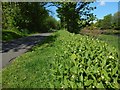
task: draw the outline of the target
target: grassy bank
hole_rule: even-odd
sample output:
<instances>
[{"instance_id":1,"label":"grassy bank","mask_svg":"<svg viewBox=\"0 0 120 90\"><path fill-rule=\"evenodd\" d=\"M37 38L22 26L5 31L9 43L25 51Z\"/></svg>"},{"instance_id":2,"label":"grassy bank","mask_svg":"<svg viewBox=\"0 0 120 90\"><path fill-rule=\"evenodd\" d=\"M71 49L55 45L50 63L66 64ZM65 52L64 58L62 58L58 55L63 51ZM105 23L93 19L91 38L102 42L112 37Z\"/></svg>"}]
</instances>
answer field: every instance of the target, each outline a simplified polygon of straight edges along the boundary
<instances>
[{"instance_id":1,"label":"grassy bank","mask_svg":"<svg viewBox=\"0 0 120 90\"><path fill-rule=\"evenodd\" d=\"M8 41L16 39L23 37L28 36L29 32L28 34L27 30L20 31L16 29L12 28L14 29L4 30L3 28L2 33L2 41Z\"/></svg>"},{"instance_id":2,"label":"grassy bank","mask_svg":"<svg viewBox=\"0 0 120 90\"><path fill-rule=\"evenodd\" d=\"M73 88L118 88L119 86L120 78L120 74L118 71L118 54L116 49L102 41L87 36L77 35L68 32L63 30L60 30L48 38L45 42L40 44L33 48L33 50L23 55L15 60L12 64L7 67L3 69L3 79L2 77L3 82L2 83L3 87L14 88L14 87L21 88Z\"/></svg>"},{"instance_id":3,"label":"grassy bank","mask_svg":"<svg viewBox=\"0 0 120 90\"><path fill-rule=\"evenodd\" d=\"M120 36L114 35L108 35L100 34L102 35L98 35L98 39L99 39L106 42L107 43L112 46L116 48L119 52L120 54Z\"/></svg>"}]
</instances>

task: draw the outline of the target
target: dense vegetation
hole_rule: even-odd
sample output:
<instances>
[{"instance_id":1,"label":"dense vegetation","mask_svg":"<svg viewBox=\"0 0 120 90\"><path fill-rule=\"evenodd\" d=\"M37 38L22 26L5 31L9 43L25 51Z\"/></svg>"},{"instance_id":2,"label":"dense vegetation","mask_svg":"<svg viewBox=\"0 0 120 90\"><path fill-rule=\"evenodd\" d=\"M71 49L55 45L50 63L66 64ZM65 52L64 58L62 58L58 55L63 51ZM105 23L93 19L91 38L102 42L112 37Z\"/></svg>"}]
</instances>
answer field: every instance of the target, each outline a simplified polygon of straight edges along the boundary
<instances>
[{"instance_id":1,"label":"dense vegetation","mask_svg":"<svg viewBox=\"0 0 120 90\"><path fill-rule=\"evenodd\" d=\"M3 36L2 37L3 41L7 41L15 39L22 37L21 33L16 33L18 32L8 30L4 30L3 32L2 30L2 34Z\"/></svg>"},{"instance_id":2,"label":"dense vegetation","mask_svg":"<svg viewBox=\"0 0 120 90\"><path fill-rule=\"evenodd\" d=\"M86 26L91 24L91 21L95 20L95 15L90 11L92 11L97 7L91 7L90 4L91 3L93 2L64 2L66 3L62 2L64 3L55 3L55 5L59 8L57 9L58 15L59 19L60 17L61 22L61 26L62 28L66 28L69 32L74 33L79 33L81 29L82 28Z\"/></svg>"},{"instance_id":3,"label":"dense vegetation","mask_svg":"<svg viewBox=\"0 0 120 90\"><path fill-rule=\"evenodd\" d=\"M61 20L61 25L63 28L67 28L67 30L71 32L78 33L82 27L85 27L88 23L89 25L91 20L92 22L95 18L95 16L90 12L96 8L94 7L92 7L88 5L92 2L64 2L66 3L61 2L57 3L37 2L32 3L30 2L11 2L4 2L3 4L2 2L3 18L3 24L2 22L3 29L8 29L15 28L20 30L21 32L21 29L26 29L30 31L31 32L36 32L34 31L40 32L44 32L49 31L52 27L52 29L56 29L61 28L56 26L59 26L59 22L56 21L56 20L49 16L48 10L46 10L46 8L47 4L51 4L58 7L57 11L58 13L58 15ZM48 23L50 22L51 24ZM72 26L74 27L71 27Z\"/></svg>"},{"instance_id":4,"label":"dense vegetation","mask_svg":"<svg viewBox=\"0 0 120 90\"><path fill-rule=\"evenodd\" d=\"M31 34L29 33L42 32L47 32L53 29L59 29L60 27L60 23L53 18L54 17L49 16L49 12L46 10L45 5L48 3L40 2L42 3L38 2L31 3L29 2L2 2L2 27L3 29L2 31L7 34L2 34L5 35L9 35L6 33L8 32L4 31L5 30L9 31L10 32L15 32L19 31L21 34L19 34L21 38L22 37L24 36L23 34L26 33ZM12 37L16 37L17 38L16 36L12 36L15 34L11 34L10 36L9 34L10 37L12 40L11 36ZM4 37L3 40L6 40ZM16 38L13 38L14 39Z\"/></svg>"},{"instance_id":5,"label":"dense vegetation","mask_svg":"<svg viewBox=\"0 0 120 90\"><path fill-rule=\"evenodd\" d=\"M91 21L95 20L95 16L92 12L96 7L89 6L91 2L56 2L52 3L44 2L33 2L35 3L27 2L14 2L16 3L10 2L3 2L2 5L2 18L3 20L2 24L3 30L2 29L3 36L2 38L5 42L10 40L15 39L26 36L32 33L40 32L48 32L57 30L61 28L66 28L65 30L61 30L56 32L48 38L43 42L36 46L30 51L16 59L12 63L12 64L6 67L2 70L3 74L2 81L3 87L8 88L14 87L21 88L60 88L120 88L120 74L119 70L120 66L118 55L118 50L119 50L116 36L111 36L101 35L97 37L93 38L89 36L77 34L83 28L92 24L92 26L90 26L90 30L93 30L95 26L100 29L116 29L117 32L120 28L119 15L120 13L118 12L113 15L109 15L105 16L103 20L98 20L94 25ZM57 11L60 21L56 21L53 17L49 15L49 11L45 8L47 4L58 7ZM113 45L107 45L110 44L111 41Z\"/></svg>"},{"instance_id":6,"label":"dense vegetation","mask_svg":"<svg viewBox=\"0 0 120 90\"><path fill-rule=\"evenodd\" d=\"M110 14L103 17L105 18L98 20L95 24L95 26L101 29L113 29L120 30L120 12L116 12L113 16Z\"/></svg>"},{"instance_id":7,"label":"dense vegetation","mask_svg":"<svg viewBox=\"0 0 120 90\"><path fill-rule=\"evenodd\" d=\"M115 47L119 53L120 55L120 47L119 49L120 41L120 37L113 35L108 35L100 34L102 35L98 35L97 38L100 40L104 41L110 45Z\"/></svg>"},{"instance_id":8,"label":"dense vegetation","mask_svg":"<svg viewBox=\"0 0 120 90\"><path fill-rule=\"evenodd\" d=\"M62 30L55 33L44 42L37 46L31 51L23 55L15 60L12 64L7 67L3 69L3 79L2 77L3 83L3 87L28 87L41 88L45 87L50 88L48 87L54 88L52 87L63 88L92 88L119 88L120 78L120 74L118 71L118 67L119 69L120 65L118 61L118 54L115 48L109 45L102 41L97 40L99 39L94 39L88 36L76 35L63 30Z\"/></svg>"}]
</instances>

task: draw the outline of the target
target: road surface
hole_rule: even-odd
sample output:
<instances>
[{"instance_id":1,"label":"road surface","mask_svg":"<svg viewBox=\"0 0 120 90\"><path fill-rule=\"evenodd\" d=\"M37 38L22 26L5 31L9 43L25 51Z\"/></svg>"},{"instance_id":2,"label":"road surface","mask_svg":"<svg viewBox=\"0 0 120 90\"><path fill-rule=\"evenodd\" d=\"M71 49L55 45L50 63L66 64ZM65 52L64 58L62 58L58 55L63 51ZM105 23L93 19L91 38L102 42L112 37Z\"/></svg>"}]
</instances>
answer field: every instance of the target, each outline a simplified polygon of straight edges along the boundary
<instances>
[{"instance_id":1,"label":"road surface","mask_svg":"<svg viewBox=\"0 0 120 90\"><path fill-rule=\"evenodd\" d=\"M2 52L2 68L3 68L9 64L10 64L12 60L24 53L28 51L30 49L35 45L42 41L43 40L47 37L51 35L51 33L43 33L41 34L36 34L26 37L21 38L8 42L3 42L2 45L2 50L0 51L0 55Z\"/></svg>"}]
</instances>

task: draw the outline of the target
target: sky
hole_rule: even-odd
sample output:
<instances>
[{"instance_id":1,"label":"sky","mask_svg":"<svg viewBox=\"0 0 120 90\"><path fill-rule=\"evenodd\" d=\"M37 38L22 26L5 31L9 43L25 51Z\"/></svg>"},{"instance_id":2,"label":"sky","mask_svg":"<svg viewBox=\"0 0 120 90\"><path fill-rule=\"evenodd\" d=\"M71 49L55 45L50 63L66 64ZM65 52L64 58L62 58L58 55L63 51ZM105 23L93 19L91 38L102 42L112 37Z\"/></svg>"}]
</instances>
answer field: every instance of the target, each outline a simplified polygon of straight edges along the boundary
<instances>
[{"instance_id":1,"label":"sky","mask_svg":"<svg viewBox=\"0 0 120 90\"><path fill-rule=\"evenodd\" d=\"M93 12L97 17L99 19L103 19L103 17L109 14L113 14L112 15L118 11L118 2L96 2L92 4L92 6L96 6L97 7Z\"/></svg>"},{"instance_id":2,"label":"sky","mask_svg":"<svg viewBox=\"0 0 120 90\"><path fill-rule=\"evenodd\" d=\"M94 15L96 15L98 19L103 19L103 17L109 14L113 14L112 15L116 12L118 11L118 2L106 2L103 0L98 1L100 2L95 2L89 5L94 6L98 7L93 11ZM59 19L57 16L57 12L55 11L58 9L54 6L47 8L51 11L53 12L50 12L51 17L52 15L56 20L60 20ZM120 7L119 6L119 8L120 8Z\"/></svg>"}]
</instances>

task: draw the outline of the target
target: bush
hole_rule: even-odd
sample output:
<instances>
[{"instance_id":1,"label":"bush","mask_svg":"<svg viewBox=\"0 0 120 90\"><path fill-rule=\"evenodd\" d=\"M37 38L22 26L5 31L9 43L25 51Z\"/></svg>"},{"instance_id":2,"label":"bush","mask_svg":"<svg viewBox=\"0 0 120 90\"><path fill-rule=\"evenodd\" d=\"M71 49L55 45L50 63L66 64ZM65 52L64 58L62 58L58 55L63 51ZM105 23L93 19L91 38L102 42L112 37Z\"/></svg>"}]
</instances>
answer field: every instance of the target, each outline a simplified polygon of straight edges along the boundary
<instances>
[{"instance_id":1,"label":"bush","mask_svg":"<svg viewBox=\"0 0 120 90\"><path fill-rule=\"evenodd\" d=\"M120 72L118 76L118 64L119 66L118 59L118 54L115 49L111 47L104 42L90 38L91 37L85 36L76 35L66 32L68 31L60 31L55 34L58 36L58 37L54 44L52 45L57 45L57 47L61 52L61 54L57 53L53 54L57 57L52 61L51 66L52 66L51 71L51 82L49 83L51 86L52 87L58 87L69 88L67 87L74 88L116 88L120 87L118 83L120 83Z\"/></svg>"}]
</instances>

